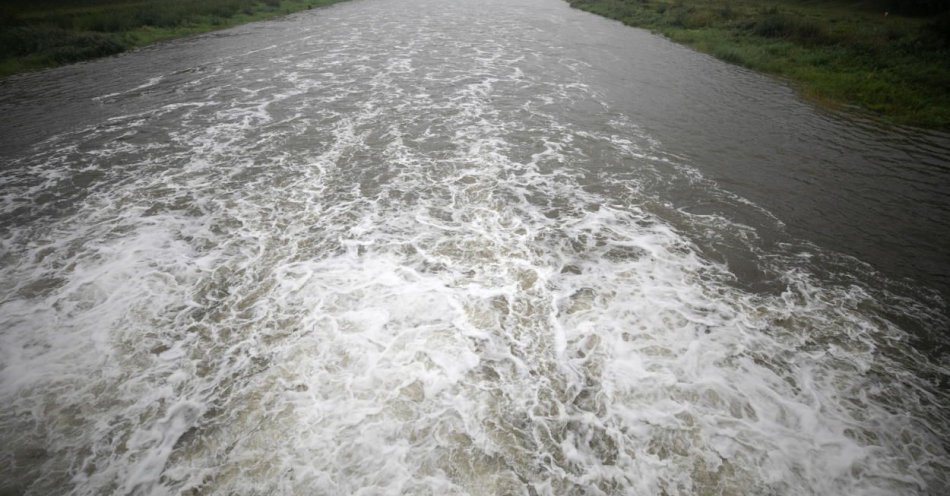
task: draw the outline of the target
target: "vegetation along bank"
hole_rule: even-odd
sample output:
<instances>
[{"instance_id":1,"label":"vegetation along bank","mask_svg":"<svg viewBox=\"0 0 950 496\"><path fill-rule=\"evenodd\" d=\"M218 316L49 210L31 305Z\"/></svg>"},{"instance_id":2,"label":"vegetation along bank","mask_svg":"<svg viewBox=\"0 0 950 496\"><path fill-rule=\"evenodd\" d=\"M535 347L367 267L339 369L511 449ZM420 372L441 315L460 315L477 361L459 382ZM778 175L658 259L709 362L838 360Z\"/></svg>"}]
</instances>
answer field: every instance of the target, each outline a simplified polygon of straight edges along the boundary
<instances>
[{"instance_id":1,"label":"vegetation along bank","mask_svg":"<svg viewBox=\"0 0 950 496\"><path fill-rule=\"evenodd\" d=\"M3 0L0 4L0 77L20 72L66 64L113 54L159 41L220 29L338 2L343 0Z\"/></svg>"},{"instance_id":2,"label":"vegetation along bank","mask_svg":"<svg viewBox=\"0 0 950 496\"><path fill-rule=\"evenodd\" d=\"M572 6L650 30L729 62L785 78L791 82L807 97L830 106L852 108L872 113L889 122L950 131L950 0L567 0Z\"/></svg>"}]
</instances>

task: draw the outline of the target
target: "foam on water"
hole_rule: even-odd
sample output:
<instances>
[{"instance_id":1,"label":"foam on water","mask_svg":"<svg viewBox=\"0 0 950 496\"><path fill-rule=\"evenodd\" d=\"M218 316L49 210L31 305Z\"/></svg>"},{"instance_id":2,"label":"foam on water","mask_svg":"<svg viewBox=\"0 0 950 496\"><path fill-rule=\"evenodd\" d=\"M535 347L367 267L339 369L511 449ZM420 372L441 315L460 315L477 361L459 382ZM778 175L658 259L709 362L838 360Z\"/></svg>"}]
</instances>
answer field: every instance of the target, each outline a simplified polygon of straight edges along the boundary
<instances>
[{"instance_id":1,"label":"foam on water","mask_svg":"<svg viewBox=\"0 0 950 496\"><path fill-rule=\"evenodd\" d=\"M769 229L782 229L772 214L721 190L603 100L585 80L588 64L565 58L554 40L518 19L520 3L484 7L438 3L408 10L397 2L363 2L284 20L296 35L195 72L174 72L99 99L122 110L101 123L42 142L2 172L4 228L0 302L0 462L5 488L33 494L934 494L949 485L947 363L918 353L906 328L946 326L941 312L859 283L824 277L808 261L819 248L791 240L769 245L750 227L713 214L690 214L662 197L666 188L682 188L743 210ZM750 289L726 262L709 255L721 244L731 246L780 291Z\"/></svg>"}]
</instances>

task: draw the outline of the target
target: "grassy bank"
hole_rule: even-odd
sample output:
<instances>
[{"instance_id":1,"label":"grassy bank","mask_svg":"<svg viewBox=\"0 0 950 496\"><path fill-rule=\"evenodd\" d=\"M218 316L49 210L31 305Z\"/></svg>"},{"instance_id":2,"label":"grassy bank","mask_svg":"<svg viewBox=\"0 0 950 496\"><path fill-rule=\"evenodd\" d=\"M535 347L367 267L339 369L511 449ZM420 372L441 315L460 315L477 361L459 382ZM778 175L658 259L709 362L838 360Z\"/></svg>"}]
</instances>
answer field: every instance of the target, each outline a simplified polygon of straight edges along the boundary
<instances>
[{"instance_id":1,"label":"grassy bank","mask_svg":"<svg viewBox=\"0 0 950 496\"><path fill-rule=\"evenodd\" d=\"M338 2L343 0L4 0L0 5L0 77L24 71L66 64L113 54L159 41L223 28Z\"/></svg>"},{"instance_id":2,"label":"grassy bank","mask_svg":"<svg viewBox=\"0 0 950 496\"><path fill-rule=\"evenodd\" d=\"M950 15L947 11L948 0L874 0L868 1L818 0L568 0L572 6L653 31L729 62L786 78L798 87L805 96L832 106L855 107L871 112L890 122L946 130L950 129Z\"/></svg>"}]
</instances>

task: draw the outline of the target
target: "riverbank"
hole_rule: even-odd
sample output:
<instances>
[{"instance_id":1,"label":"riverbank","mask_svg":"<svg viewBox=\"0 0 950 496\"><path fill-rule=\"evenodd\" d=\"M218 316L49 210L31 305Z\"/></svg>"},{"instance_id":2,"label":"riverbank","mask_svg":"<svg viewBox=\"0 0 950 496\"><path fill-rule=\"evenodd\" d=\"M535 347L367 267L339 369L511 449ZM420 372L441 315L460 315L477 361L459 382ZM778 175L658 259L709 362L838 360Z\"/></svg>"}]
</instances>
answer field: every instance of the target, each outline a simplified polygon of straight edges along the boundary
<instances>
[{"instance_id":1,"label":"riverbank","mask_svg":"<svg viewBox=\"0 0 950 496\"><path fill-rule=\"evenodd\" d=\"M152 0L145 2L138 0L13 0L0 5L0 77L22 72L67 64L114 54L160 41L221 29L335 3L344 0Z\"/></svg>"},{"instance_id":2,"label":"riverbank","mask_svg":"<svg viewBox=\"0 0 950 496\"><path fill-rule=\"evenodd\" d=\"M652 31L726 61L788 79L806 97L826 105L869 112L889 122L935 129L950 130L950 13L937 14L927 11L924 1L895 3L889 8L883 3L835 1L761 0L694 0L686 3L681 0L567 0L572 6ZM939 2L932 2L930 10L940 10Z\"/></svg>"}]
</instances>

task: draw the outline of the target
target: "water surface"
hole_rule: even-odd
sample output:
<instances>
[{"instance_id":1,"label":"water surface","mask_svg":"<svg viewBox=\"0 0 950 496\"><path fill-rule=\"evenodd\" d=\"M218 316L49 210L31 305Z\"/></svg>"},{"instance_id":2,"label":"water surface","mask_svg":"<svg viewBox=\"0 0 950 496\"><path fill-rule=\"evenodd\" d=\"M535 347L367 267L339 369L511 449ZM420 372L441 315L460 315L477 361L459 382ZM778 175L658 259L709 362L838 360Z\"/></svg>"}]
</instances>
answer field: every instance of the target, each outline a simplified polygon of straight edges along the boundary
<instances>
[{"instance_id":1,"label":"water surface","mask_svg":"<svg viewBox=\"0 0 950 496\"><path fill-rule=\"evenodd\" d=\"M814 109L782 84L552 0L360 0L157 46L122 56L9 79L0 83L3 170L0 174L0 479L10 493L38 494L939 494L950 486L946 255L940 246L948 224L948 137L880 126Z\"/></svg>"}]
</instances>

